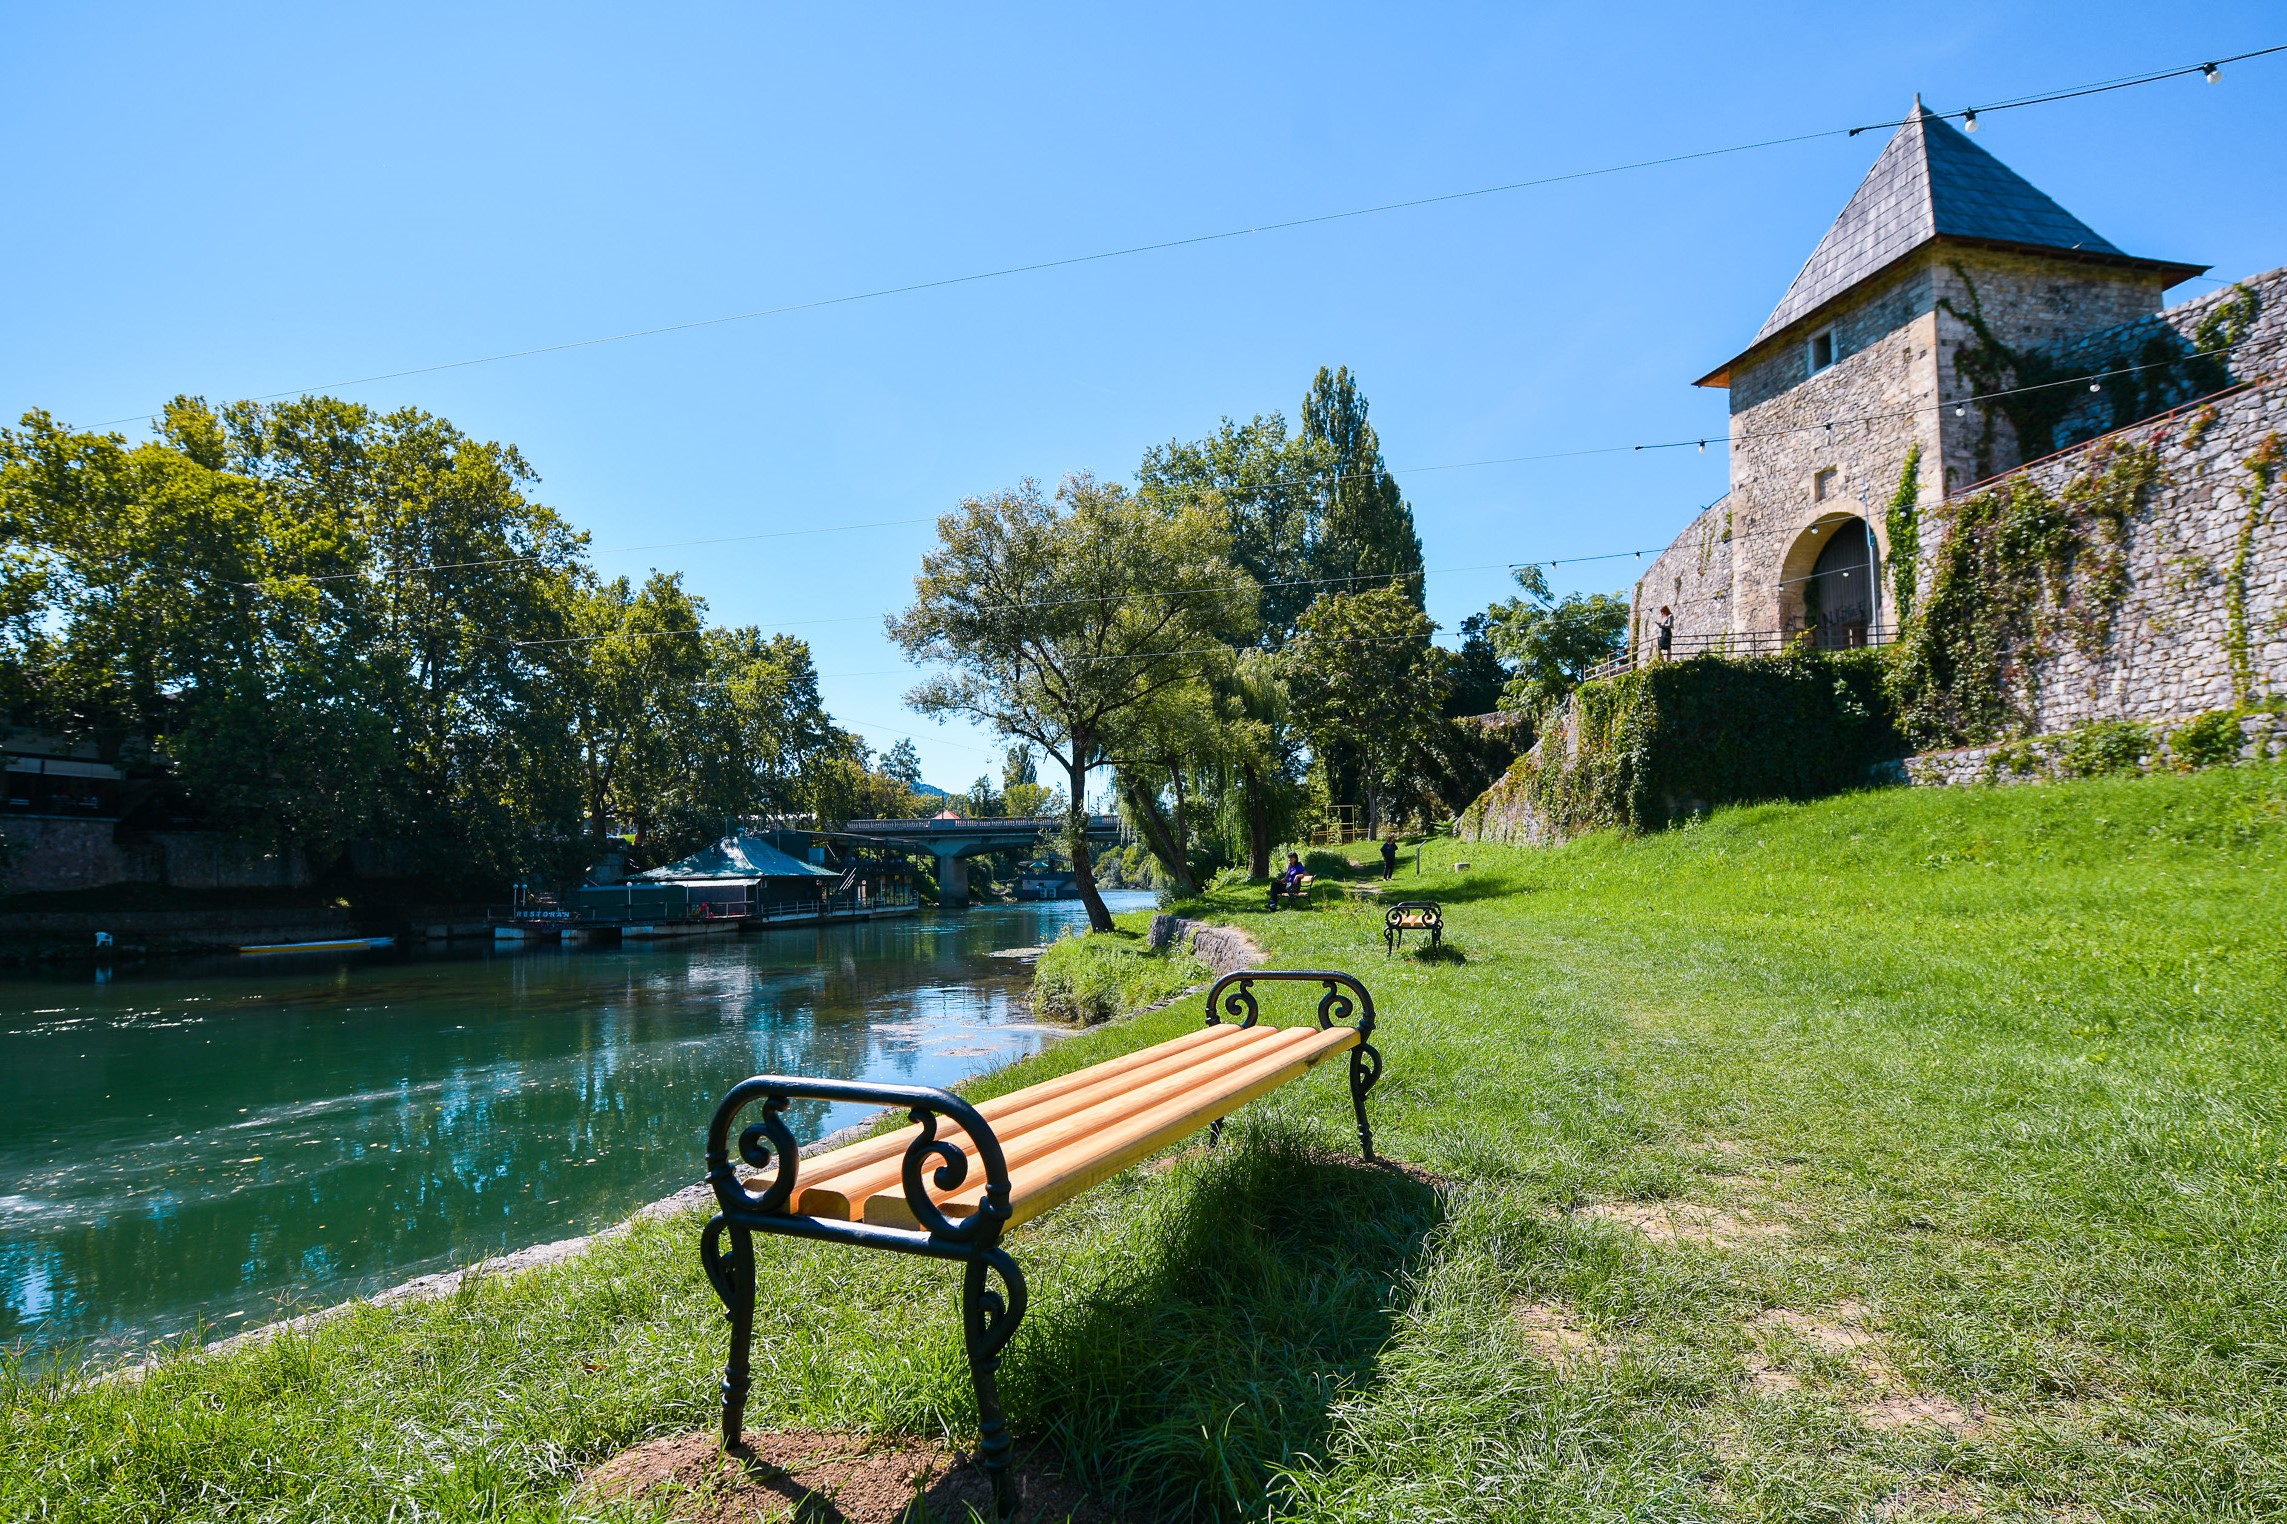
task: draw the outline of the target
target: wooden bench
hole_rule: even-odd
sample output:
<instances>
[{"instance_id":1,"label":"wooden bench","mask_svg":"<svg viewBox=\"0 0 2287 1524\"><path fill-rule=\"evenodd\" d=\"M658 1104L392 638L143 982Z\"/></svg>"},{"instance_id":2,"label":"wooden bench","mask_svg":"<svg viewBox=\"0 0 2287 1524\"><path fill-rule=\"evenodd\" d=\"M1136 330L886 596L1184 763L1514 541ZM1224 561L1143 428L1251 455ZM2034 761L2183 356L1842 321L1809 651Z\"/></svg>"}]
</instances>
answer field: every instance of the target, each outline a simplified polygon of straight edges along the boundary
<instances>
[{"instance_id":1,"label":"wooden bench","mask_svg":"<svg viewBox=\"0 0 2287 1524\"><path fill-rule=\"evenodd\" d=\"M722 1444L735 1447L742 1438L757 1280L755 1233L839 1242L964 1263L961 1318L981 1420L980 1452L1003 1518L1016 1508L1007 1431L997 1392L996 1367L1027 1306L1025 1277L1001 1245L1002 1234L1204 1127L1218 1140L1225 1116L1345 1051L1361 1150L1375 1157L1365 1098L1381 1072L1372 996L1355 977L1329 971L1256 970L1224 975L1208 990L1204 1029L974 1105L940 1088L787 1076L755 1076L734 1087L717 1107L707 1135L707 1177L721 1208L703 1230L700 1258L731 1326L722 1392ZM783 1118L796 1099L874 1103L906 1110L913 1125L804 1159ZM1320 984L1315 1025L1262 1025L1253 986L1268 982ZM736 1157L763 1173L743 1178L732 1158ZM757 1119L737 1127L749 1107Z\"/></svg>"},{"instance_id":2,"label":"wooden bench","mask_svg":"<svg viewBox=\"0 0 2287 1524\"><path fill-rule=\"evenodd\" d=\"M1440 948L1442 937L1442 912L1438 903L1427 901L1399 901L1389 906L1384 917L1385 955L1393 953L1407 931L1427 931L1431 950Z\"/></svg>"},{"instance_id":3,"label":"wooden bench","mask_svg":"<svg viewBox=\"0 0 2287 1524\"><path fill-rule=\"evenodd\" d=\"M1281 892L1282 877L1274 876L1271 881L1268 898L1268 910L1274 912L1280 908L1280 901L1283 896L1291 907L1297 900L1306 906L1315 904L1314 892L1319 881L1315 875L1307 873L1300 875L1293 890Z\"/></svg>"}]
</instances>

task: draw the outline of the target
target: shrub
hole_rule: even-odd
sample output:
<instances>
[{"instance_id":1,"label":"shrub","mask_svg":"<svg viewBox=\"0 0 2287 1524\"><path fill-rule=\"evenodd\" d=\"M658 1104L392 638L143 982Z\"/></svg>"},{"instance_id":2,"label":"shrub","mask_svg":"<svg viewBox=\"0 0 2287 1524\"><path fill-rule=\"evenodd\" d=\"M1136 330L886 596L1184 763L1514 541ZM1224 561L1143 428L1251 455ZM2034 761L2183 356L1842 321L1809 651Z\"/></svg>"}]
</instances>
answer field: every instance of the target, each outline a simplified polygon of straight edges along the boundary
<instances>
[{"instance_id":1,"label":"shrub","mask_svg":"<svg viewBox=\"0 0 2287 1524\"><path fill-rule=\"evenodd\" d=\"M2220 709L2201 714L2169 733L2168 745L2172 760L2179 770L2195 770L2234 763L2239 760L2243 740L2241 728L2242 710Z\"/></svg>"},{"instance_id":2,"label":"shrub","mask_svg":"<svg viewBox=\"0 0 2287 1524\"><path fill-rule=\"evenodd\" d=\"M2143 771L2156 750L2156 737L2151 727L2139 722L2123 720L2089 722L2066 733L2057 754L2058 771L2063 777L2080 778Z\"/></svg>"}]
</instances>

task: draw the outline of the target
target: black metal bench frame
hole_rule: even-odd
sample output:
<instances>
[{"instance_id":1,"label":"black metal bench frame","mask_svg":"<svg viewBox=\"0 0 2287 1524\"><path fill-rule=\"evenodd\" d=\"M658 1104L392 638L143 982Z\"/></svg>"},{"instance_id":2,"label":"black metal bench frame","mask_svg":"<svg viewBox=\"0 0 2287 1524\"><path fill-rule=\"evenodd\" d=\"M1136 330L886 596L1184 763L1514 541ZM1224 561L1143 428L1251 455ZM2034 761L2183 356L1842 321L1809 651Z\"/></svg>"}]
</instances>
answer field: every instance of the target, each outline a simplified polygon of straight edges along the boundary
<instances>
[{"instance_id":1,"label":"black metal bench frame","mask_svg":"<svg viewBox=\"0 0 2287 1524\"><path fill-rule=\"evenodd\" d=\"M980 1456L1003 1519L1018 1506L1010 1468L1011 1443L997 1389L997 1367L1027 1308L1026 1277L999 1243L1011 1213L1011 1186L1005 1156L991 1127L969 1103L942 1088L767 1075L748 1078L729 1091L715 1111L706 1136L707 1178L720 1208L701 1234L700 1260L730 1324L729 1352L721 1387L721 1442L728 1449L742 1441L758 1278L754 1247L755 1233L844 1243L963 1263L961 1307L965 1344L980 1415ZM904 1109L921 1130L903 1157L902 1192L919 1230L802 1215L787 1210L799 1186L800 1150L783 1117L795 1099L868 1102ZM1350 1084L1362 1153L1375 1158L1364 1100L1383 1069L1381 1055L1370 1041L1376 1018L1371 993L1352 975L1333 971L1251 970L1222 976L1207 992L1206 1025L1219 1025L1225 1014L1252 1028L1260 1016L1252 986L1264 982L1316 982L1326 988L1316 1010L1321 1031L1355 1017L1359 1042L1350 1049ZM977 1211L955 1222L929 1197L928 1184L947 1191L962 1186L970 1170L964 1151L940 1135L941 1118L955 1122L974 1147L987 1181ZM732 1162L732 1131L748 1107L759 1107L759 1119L737 1131L737 1155L750 1167L776 1170L760 1191L750 1190ZM1220 1141L1221 1119L1210 1124L1210 1142Z\"/></svg>"},{"instance_id":2,"label":"black metal bench frame","mask_svg":"<svg viewBox=\"0 0 2287 1524\"><path fill-rule=\"evenodd\" d=\"M1408 930L1427 931L1432 951L1440 948L1442 940L1442 909L1436 902L1410 900L1397 902L1388 907L1384 919L1385 956L1392 955ZM1407 924L1406 912L1416 913L1420 918L1418 924Z\"/></svg>"}]
</instances>

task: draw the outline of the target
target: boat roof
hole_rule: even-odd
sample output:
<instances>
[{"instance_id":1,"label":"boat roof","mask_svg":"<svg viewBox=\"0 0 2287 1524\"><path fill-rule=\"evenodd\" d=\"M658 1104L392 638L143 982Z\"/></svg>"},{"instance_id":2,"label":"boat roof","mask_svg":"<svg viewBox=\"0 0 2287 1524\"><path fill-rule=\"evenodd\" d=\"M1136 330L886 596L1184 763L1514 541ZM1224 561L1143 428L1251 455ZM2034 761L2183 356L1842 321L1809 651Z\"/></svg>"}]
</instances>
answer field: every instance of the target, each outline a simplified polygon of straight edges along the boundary
<instances>
[{"instance_id":1,"label":"boat roof","mask_svg":"<svg viewBox=\"0 0 2287 1524\"><path fill-rule=\"evenodd\" d=\"M632 876L639 880L651 882L684 882L733 879L781 878L838 878L837 871L796 859L761 838L742 834L723 838L714 845L675 862Z\"/></svg>"}]
</instances>

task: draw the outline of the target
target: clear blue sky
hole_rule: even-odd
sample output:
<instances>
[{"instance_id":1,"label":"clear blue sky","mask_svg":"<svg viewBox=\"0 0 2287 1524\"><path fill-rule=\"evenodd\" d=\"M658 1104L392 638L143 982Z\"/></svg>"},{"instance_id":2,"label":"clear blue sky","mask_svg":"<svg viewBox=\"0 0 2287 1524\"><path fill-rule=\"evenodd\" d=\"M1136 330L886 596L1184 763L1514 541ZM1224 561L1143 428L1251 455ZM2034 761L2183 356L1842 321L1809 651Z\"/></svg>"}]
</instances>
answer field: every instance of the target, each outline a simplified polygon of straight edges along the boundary
<instances>
[{"instance_id":1,"label":"clear blue sky","mask_svg":"<svg viewBox=\"0 0 2287 1524\"><path fill-rule=\"evenodd\" d=\"M178 390L223 400L1520 179L1896 117L1916 90L1944 110L2287 42L2277 3L2073 5L1312 7L627 8L6 6L0 104L10 214L0 260L0 416L42 406L80 427L147 415ZM1011 278L341 388L377 406L416 404L524 449L606 573L680 569L717 619L797 632L813 643L832 710L878 745L915 733L931 780L956 789L988 765L986 736L916 720L900 703L912 676L880 634L930 538L926 522L663 549L659 543L929 518L971 493L1082 469L1127 479L1146 445L1297 401L1320 363L1353 366L1418 517L1435 615L1449 628L1505 591L1504 563L1660 545L1725 486L1721 449L1428 470L1454 463L1723 432L1723 396L1687 385L1750 336L1882 145L1874 133ZM1990 117L1977 140L2131 253L2210 263L2226 278L2287 263L2287 54L2197 79ZM1559 588L1621 587L1632 561L1565 569Z\"/></svg>"}]
</instances>

